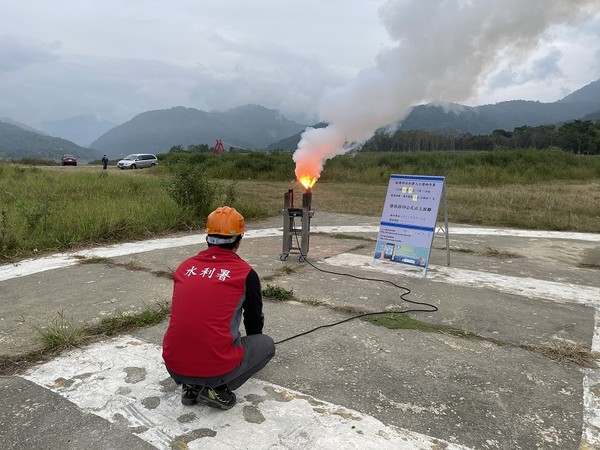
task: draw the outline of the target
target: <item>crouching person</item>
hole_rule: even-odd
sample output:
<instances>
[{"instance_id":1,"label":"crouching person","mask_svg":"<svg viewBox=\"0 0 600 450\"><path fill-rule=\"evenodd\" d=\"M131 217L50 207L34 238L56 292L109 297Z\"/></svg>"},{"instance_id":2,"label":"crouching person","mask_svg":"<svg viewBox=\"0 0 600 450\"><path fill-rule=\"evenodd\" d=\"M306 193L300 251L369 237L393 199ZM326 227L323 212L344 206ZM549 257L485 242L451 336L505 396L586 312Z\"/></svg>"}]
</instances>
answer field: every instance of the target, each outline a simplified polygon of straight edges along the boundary
<instances>
[{"instance_id":1,"label":"crouching person","mask_svg":"<svg viewBox=\"0 0 600 450\"><path fill-rule=\"evenodd\" d=\"M264 321L260 280L254 269L237 254L245 228L243 216L233 208L225 206L216 209L208 216L206 226L208 248L183 262L174 273L174 285L169 325L163 339L163 357L167 370L176 383L182 385L182 403L190 406L199 402L215 408L229 409L237 403L234 391L265 366L275 354L275 345L272 338L262 333ZM246 335L242 336L239 329L243 318Z\"/></svg>"}]
</instances>

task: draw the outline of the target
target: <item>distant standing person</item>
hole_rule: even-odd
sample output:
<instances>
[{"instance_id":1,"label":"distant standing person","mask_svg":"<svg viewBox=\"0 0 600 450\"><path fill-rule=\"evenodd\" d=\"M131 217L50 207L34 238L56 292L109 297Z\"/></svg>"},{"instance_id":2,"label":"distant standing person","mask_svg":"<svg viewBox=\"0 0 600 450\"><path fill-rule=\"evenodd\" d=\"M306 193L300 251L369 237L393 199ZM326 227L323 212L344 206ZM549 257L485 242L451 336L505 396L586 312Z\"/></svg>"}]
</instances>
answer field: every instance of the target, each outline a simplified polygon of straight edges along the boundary
<instances>
[{"instance_id":1,"label":"distant standing person","mask_svg":"<svg viewBox=\"0 0 600 450\"><path fill-rule=\"evenodd\" d=\"M262 295L259 277L253 268L236 253L245 230L244 217L234 208L223 206L215 210L208 216L206 226L208 248L182 262L173 275L174 285L169 325L163 340L163 357L167 370L177 384L182 384L182 404L193 405L199 402L215 408L229 409L236 404L236 396L232 391L238 388L268 363L275 353L275 345L272 338L262 333L264 323ZM243 319L246 336L242 336L239 329Z\"/></svg>"},{"instance_id":2,"label":"distant standing person","mask_svg":"<svg viewBox=\"0 0 600 450\"><path fill-rule=\"evenodd\" d=\"M102 159L103 169L104 170L108 169L107 168L107 167L109 160L105 154Z\"/></svg>"}]
</instances>

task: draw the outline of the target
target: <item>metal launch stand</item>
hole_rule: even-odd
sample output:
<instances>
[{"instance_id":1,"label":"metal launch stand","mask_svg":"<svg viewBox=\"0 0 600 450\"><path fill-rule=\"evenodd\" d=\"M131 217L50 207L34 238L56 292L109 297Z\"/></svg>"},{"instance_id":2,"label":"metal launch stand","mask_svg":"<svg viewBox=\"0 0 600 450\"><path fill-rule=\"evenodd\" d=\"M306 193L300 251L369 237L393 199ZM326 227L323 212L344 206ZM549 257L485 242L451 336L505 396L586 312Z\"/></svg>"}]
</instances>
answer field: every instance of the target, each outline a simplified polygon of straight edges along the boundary
<instances>
[{"instance_id":1,"label":"metal launch stand","mask_svg":"<svg viewBox=\"0 0 600 450\"><path fill-rule=\"evenodd\" d=\"M287 260L288 256L293 253L299 253L299 262L304 262L309 250L310 220L315 212L311 210L312 194L311 189L307 189L302 197L302 208L295 208L293 199L294 193L293 189L289 189L284 196L283 223L283 249L280 258L281 262ZM301 228L296 228L295 218L299 217L301 222ZM300 233L300 239L297 238Z\"/></svg>"}]
</instances>

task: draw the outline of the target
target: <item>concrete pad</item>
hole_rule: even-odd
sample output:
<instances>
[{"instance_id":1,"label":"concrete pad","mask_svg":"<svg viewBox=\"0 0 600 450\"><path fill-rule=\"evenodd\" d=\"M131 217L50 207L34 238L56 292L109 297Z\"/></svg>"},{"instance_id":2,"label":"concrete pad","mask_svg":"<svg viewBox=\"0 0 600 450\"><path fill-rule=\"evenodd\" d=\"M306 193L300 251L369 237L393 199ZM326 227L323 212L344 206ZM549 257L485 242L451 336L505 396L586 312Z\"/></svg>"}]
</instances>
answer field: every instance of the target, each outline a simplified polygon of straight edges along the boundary
<instances>
[{"instance_id":1,"label":"concrete pad","mask_svg":"<svg viewBox=\"0 0 600 450\"><path fill-rule=\"evenodd\" d=\"M155 448L131 432L94 414L85 412L75 404L54 391L20 377L0 377L0 395L2 399L2 408L0 408L0 440L2 448L14 450L48 449L75 450L85 449L89 450L130 449L150 450Z\"/></svg>"},{"instance_id":2,"label":"concrete pad","mask_svg":"<svg viewBox=\"0 0 600 450\"><path fill-rule=\"evenodd\" d=\"M297 441L312 448L383 446L392 441L396 448L600 448L600 370L559 363L519 346L525 344L580 342L590 350L600 351L598 318L600 235L579 233L551 233L450 226L451 266L446 266L445 243L437 237L427 278L395 266L371 267L374 242L379 218L316 214L308 259L317 268L359 276L379 278L411 288L408 298L438 306L438 313L412 313L414 319L457 327L481 336L476 340L451 335L405 330L391 330L357 319L279 344L274 360L240 391L240 407L217 417L211 409L181 419L194 425L164 434L167 418L146 422L147 416L164 407L175 416L179 394L169 388L158 350L166 324L135 332L132 343L110 348L110 340L31 369L26 376L8 379L17 386L35 380L53 393L76 402L82 415L92 412L122 430L153 436L152 445L204 445L216 442L231 428L226 425L246 426L272 446L288 446ZM33 320L66 305L78 320L97 320L112 309L141 308L148 301L170 298L172 285L163 273L172 271L182 260L204 248L202 235L183 236L132 243L43 258L0 267L2 301L9 307L0 324L4 339L20 351L30 348L36 336L12 325L24 311ZM389 285L320 271L292 256L281 262L281 218L273 218L249 229L240 252L268 283L292 289L298 301L265 303L266 332L278 340L350 317L350 310L375 311L409 307L398 298L401 291ZM115 264L77 264L80 256L110 258ZM121 387L131 402L117 413L111 407L122 400L113 395ZM2 423L2 428L20 426L17 412ZM285 391L304 404L278 400ZM342 441L321 440L325 429L329 436L343 436ZM312 435L300 425L305 421L319 431ZM57 437L51 433L43 448L52 448ZM356 428L356 417L375 428ZM507 255L485 256L485 250L491 248ZM18 398L10 397L12 411L19 411ZM22 402L38 392L26 389ZM334 417L338 422L322 422L320 416ZM297 418L294 424L281 420L289 415ZM238 442L227 435L231 448ZM223 422L227 415L237 422Z\"/></svg>"},{"instance_id":3,"label":"concrete pad","mask_svg":"<svg viewBox=\"0 0 600 450\"><path fill-rule=\"evenodd\" d=\"M549 359L523 349L445 335L406 330L389 330L357 319L331 328L326 328L278 345L275 358L258 374L258 378L346 407L350 407L380 420L384 423L471 448L533 448L544 442L543 448L578 448L582 424L583 372L576 366L558 365ZM290 302L268 302L265 309L267 331L277 341L322 325L331 324L350 316L325 308ZM154 327L136 334L146 341L160 343L165 327Z\"/></svg>"},{"instance_id":4,"label":"concrete pad","mask_svg":"<svg viewBox=\"0 0 600 450\"><path fill-rule=\"evenodd\" d=\"M436 312L409 313L411 317L418 320L452 326L493 339L515 344L535 344L560 338L591 344L594 327L594 311L586 304L559 302L542 299L524 298L514 290L508 291L500 279L494 290L490 285L471 285L463 286L450 277L440 281L436 279L411 278L397 273L383 273L368 266L352 264L365 261L355 255L342 254L317 264L318 268L340 272L344 271L356 276L391 281L401 286L409 286L412 290L406 299L434 305L440 309ZM298 298L304 301L321 303L339 308L351 308L358 312L399 311L410 309L430 310L426 305L405 303L400 297L405 291L388 284L375 281L359 280L347 281L346 277L303 268L302 272L278 277L276 284L295 293ZM590 288L581 287L581 298ZM600 299L600 288L591 288L597 290ZM327 288L334 285L335 289Z\"/></svg>"},{"instance_id":5,"label":"concrete pad","mask_svg":"<svg viewBox=\"0 0 600 450\"><path fill-rule=\"evenodd\" d=\"M0 341L2 345L1 355L16 355L28 352L40 345L35 327L45 328L54 324L60 314L64 314L65 319L77 325L84 323L91 323L104 317L120 313L138 312L160 301L170 301L172 290L172 282L164 278L151 276L141 271L133 271L101 264L79 264L68 267L68 272L53 270L28 275L25 283L22 277L5 280L2 284L3 317L0 321ZM134 293L143 286L143 294Z\"/></svg>"},{"instance_id":6,"label":"concrete pad","mask_svg":"<svg viewBox=\"0 0 600 450\"><path fill-rule=\"evenodd\" d=\"M182 406L180 389L167 375L160 359L161 347L127 336L117 338L79 350L72 351L27 373L24 377L66 398L84 411L96 414L120 427L125 428L158 449L184 448L189 449L203 448L220 449L242 448L247 449L281 448L296 449L316 448L320 449L339 448L370 449L431 448L435 445L452 450L466 447L446 443L417 433L388 426L373 418L357 411L335 405L289 389L252 379L237 391L238 405L229 411L214 410L203 405Z\"/></svg>"}]
</instances>

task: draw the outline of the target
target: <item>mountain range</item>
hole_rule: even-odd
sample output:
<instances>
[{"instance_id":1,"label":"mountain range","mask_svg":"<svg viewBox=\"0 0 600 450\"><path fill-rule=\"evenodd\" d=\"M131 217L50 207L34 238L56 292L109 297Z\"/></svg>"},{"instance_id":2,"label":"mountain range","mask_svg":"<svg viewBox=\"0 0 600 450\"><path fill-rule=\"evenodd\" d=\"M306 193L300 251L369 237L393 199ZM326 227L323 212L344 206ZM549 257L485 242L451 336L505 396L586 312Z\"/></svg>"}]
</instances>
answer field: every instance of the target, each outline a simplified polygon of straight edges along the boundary
<instances>
[{"instance_id":1,"label":"mountain range","mask_svg":"<svg viewBox=\"0 0 600 450\"><path fill-rule=\"evenodd\" d=\"M544 103L533 101L516 100L487 105L472 107L456 104L434 104L420 105L413 108L410 113L401 123L399 129L404 130L423 130L454 134L466 133L487 135L496 129L511 131L520 126L533 126L551 124L558 124L575 119L592 120L600 114L600 80L597 80L553 103Z\"/></svg>"},{"instance_id":2,"label":"mountain range","mask_svg":"<svg viewBox=\"0 0 600 450\"><path fill-rule=\"evenodd\" d=\"M59 161L63 154L73 154L82 162L102 158L100 151L82 147L68 140L49 136L38 131L32 131L25 129L21 126L10 123L4 121L0 121L0 159L20 159L25 157Z\"/></svg>"},{"instance_id":3,"label":"mountain range","mask_svg":"<svg viewBox=\"0 0 600 450\"><path fill-rule=\"evenodd\" d=\"M223 112L206 112L194 108L176 107L165 110L150 111L138 115L129 121L110 130L91 143L90 148L101 150L110 157L129 153L144 152L158 153L168 151L173 145L180 145L186 149L189 145L204 144L213 145L219 138L228 147L257 149L264 148L270 143L295 134L304 129L305 125L299 124L284 117L278 110L270 109L257 105L246 105Z\"/></svg>"},{"instance_id":4,"label":"mountain range","mask_svg":"<svg viewBox=\"0 0 600 450\"><path fill-rule=\"evenodd\" d=\"M432 103L413 107L407 117L398 123L393 128L405 131L414 130L422 130L457 135L468 133L475 135L489 135L495 130L502 129L506 131L512 131L519 126L559 125L565 122L579 119L593 121L600 120L600 80L596 80L556 102L550 103L544 103L533 101L515 100L486 105L471 107L459 104L448 104ZM294 151L301 137L301 133L269 145L266 149L271 150L277 149L289 151Z\"/></svg>"},{"instance_id":5,"label":"mountain range","mask_svg":"<svg viewBox=\"0 0 600 450\"><path fill-rule=\"evenodd\" d=\"M177 144L185 148L191 145L205 144L212 146L219 138L227 147L294 151L306 126L288 119L277 110L257 105L247 105L225 111L206 111L180 106L162 110L147 111L116 127L111 123L98 120L91 115L44 123L41 131L7 118L0 118L0 159L18 159L24 157L41 157L58 160L65 153L73 153L83 162L98 159L104 154L113 159L122 157L130 153L143 152L164 153ZM552 103L517 100L473 107L457 104L432 103L413 107L407 117L395 126L403 131L417 129L454 134L491 134L493 130L502 129L511 132L515 127L551 124L559 125L564 122L578 119L595 121L600 119L600 79ZM79 146L70 140L87 143Z\"/></svg>"}]
</instances>

